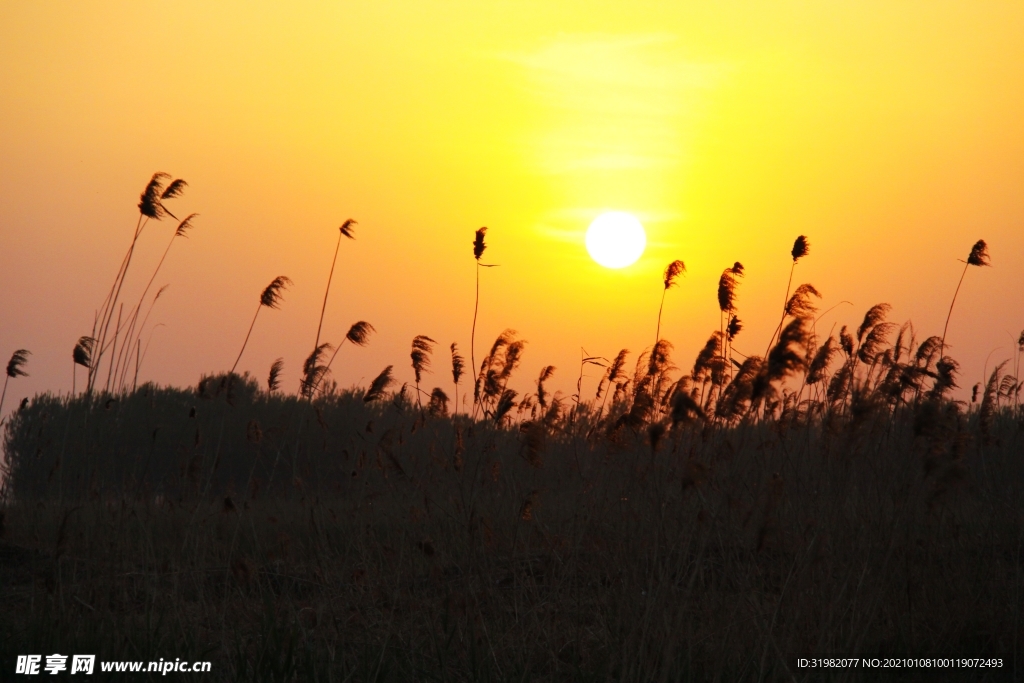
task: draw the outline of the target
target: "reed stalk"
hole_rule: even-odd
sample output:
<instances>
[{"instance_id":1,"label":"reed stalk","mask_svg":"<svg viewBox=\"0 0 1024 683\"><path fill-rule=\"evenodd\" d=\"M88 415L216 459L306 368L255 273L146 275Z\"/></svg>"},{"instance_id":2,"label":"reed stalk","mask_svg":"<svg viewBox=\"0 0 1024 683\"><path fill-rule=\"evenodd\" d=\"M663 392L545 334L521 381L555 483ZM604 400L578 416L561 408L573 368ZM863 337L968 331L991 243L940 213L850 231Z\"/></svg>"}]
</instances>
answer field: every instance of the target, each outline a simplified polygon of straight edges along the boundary
<instances>
[{"instance_id":1,"label":"reed stalk","mask_svg":"<svg viewBox=\"0 0 1024 683\"><path fill-rule=\"evenodd\" d=\"M329 292L333 278L333 273L335 269L337 257L340 249L341 239L343 236L354 240L354 226L358 223L352 219L347 219L339 228L339 235L335 253L333 258L325 293L314 346L314 354L320 345L319 341L322 330L323 319L324 319Z\"/></svg>"},{"instance_id":2,"label":"reed stalk","mask_svg":"<svg viewBox=\"0 0 1024 683\"><path fill-rule=\"evenodd\" d=\"M955 291L947 316L941 340L939 355L940 360L943 357L945 342L952 313L959 292L967 271L970 266L990 266L989 255L987 251L987 246L984 240L978 240L973 246L969 255Z\"/></svg>"},{"instance_id":3,"label":"reed stalk","mask_svg":"<svg viewBox=\"0 0 1024 683\"><path fill-rule=\"evenodd\" d=\"M229 372L229 376L233 375L243 354L249 340L257 318L261 309L264 307L275 309L279 308L280 304L283 300L283 292L293 283L287 276L278 276L265 288L261 294L257 309L249 328L241 349L235 362Z\"/></svg>"},{"instance_id":4,"label":"reed stalk","mask_svg":"<svg viewBox=\"0 0 1024 683\"><path fill-rule=\"evenodd\" d=\"M791 270L784 299L783 312L778 327L773 333L765 353L766 358L771 350L777 336L781 333L787 314L787 307L789 302L790 292L796 265L799 259L805 256L809 253L809 243L805 235L800 235L795 240L791 251L792 261Z\"/></svg>"},{"instance_id":5,"label":"reed stalk","mask_svg":"<svg viewBox=\"0 0 1024 683\"><path fill-rule=\"evenodd\" d=\"M475 231L475 235L473 245L473 251L475 262L475 295L474 312L471 333L471 368L475 373L477 369L475 361L475 331L478 315L480 288L480 269L482 265L480 259L486 249L485 237L488 227L481 227ZM474 397L473 417L475 417L477 408L477 404L476 395Z\"/></svg>"},{"instance_id":6,"label":"reed stalk","mask_svg":"<svg viewBox=\"0 0 1024 683\"><path fill-rule=\"evenodd\" d=\"M3 421L2 414L2 410L8 386L10 379L28 375L22 368L27 363L27 359L31 352L25 349L19 349L13 353L6 367L5 378L3 390L0 394L0 425Z\"/></svg>"},{"instance_id":7,"label":"reed stalk","mask_svg":"<svg viewBox=\"0 0 1024 683\"><path fill-rule=\"evenodd\" d=\"M664 285L658 314L656 331L655 346L660 340L660 327L665 299L668 289L677 285L676 280L680 275L684 275L686 271L686 267L683 261L679 260L675 260L666 267L663 277Z\"/></svg>"}]
</instances>

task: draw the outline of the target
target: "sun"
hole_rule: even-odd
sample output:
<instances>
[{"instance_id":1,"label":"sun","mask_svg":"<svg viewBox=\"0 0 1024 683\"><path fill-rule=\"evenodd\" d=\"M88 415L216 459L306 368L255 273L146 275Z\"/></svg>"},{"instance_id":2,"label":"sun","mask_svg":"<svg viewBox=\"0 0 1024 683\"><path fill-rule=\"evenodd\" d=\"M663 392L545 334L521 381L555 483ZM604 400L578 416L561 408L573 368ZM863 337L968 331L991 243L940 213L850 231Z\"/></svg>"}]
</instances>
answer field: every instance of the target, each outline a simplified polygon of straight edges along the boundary
<instances>
[{"instance_id":1,"label":"sun","mask_svg":"<svg viewBox=\"0 0 1024 683\"><path fill-rule=\"evenodd\" d=\"M636 262L644 252L646 245L646 236L643 226L637 218L627 212L614 211L601 214L592 222L586 232L585 243L588 252L595 262L605 267L616 269L628 266Z\"/></svg>"}]
</instances>

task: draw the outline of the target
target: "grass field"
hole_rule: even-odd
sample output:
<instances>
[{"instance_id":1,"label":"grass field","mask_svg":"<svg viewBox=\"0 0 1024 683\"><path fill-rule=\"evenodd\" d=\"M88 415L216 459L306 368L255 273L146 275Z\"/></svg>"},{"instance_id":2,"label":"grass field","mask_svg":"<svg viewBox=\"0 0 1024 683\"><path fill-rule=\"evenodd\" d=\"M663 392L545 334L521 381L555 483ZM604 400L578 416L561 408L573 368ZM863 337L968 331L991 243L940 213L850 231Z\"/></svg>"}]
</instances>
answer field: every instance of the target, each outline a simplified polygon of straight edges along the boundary
<instances>
[{"instance_id":1,"label":"grass field","mask_svg":"<svg viewBox=\"0 0 1024 683\"><path fill-rule=\"evenodd\" d=\"M144 387L119 397L38 397L16 415L6 431L7 483L0 554L0 634L6 661L16 653L94 653L102 660L210 659L212 674L171 674L185 680L258 680L495 681L876 680L880 674L853 671L823 676L794 668L798 653L915 656L1001 656L1003 670L972 673L970 680L1008 680L1016 676L1021 639L1024 462L1021 414L1009 405L985 417L944 399L829 418L802 413L723 425L696 420L664 430L610 428L591 402L550 420L499 421L432 415L401 392L370 403L354 392L332 392L313 401L261 391L253 380L223 376L190 391ZM900 680L943 680L920 670ZM12 678L13 661L4 662L1 678Z\"/></svg>"},{"instance_id":2,"label":"grass field","mask_svg":"<svg viewBox=\"0 0 1024 683\"><path fill-rule=\"evenodd\" d=\"M450 345L453 402L442 387L421 387L439 342L423 334L412 339L410 359L416 382L396 388L390 365L364 389L340 390L330 374L340 344L367 345L375 328L359 320L337 347L320 339L334 265L325 290L316 339L294 395L280 390L281 359L274 363L265 384L233 370L180 389L138 383L147 319L162 289L146 302L162 259L131 310L118 303L140 233L186 185L157 173L143 192L133 239L91 331L74 346L72 361L87 370L81 391L26 399L5 425L0 504L0 679L22 680L13 663L17 654L94 654L102 661L210 660L210 673L174 673L182 679L256 681L706 681L879 680L877 669L810 670L797 667L798 656L986 657L1000 660L1000 668L898 671L901 680L1015 680L1024 676L1021 553L1024 542L1024 412L1019 405L1024 332L1012 357L974 387L970 403L956 399L959 364L944 353L955 293L942 335L918 341L912 325L887 322L888 304L871 307L858 327L819 339L816 288L792 280L811 245L802 234L794 241L784 308L763 357L737 353L739 262L723 271L718 285L719 324L686 372L674 365L672 343L660 337L632 363L625 348L614 359L582 357L574 395L548 391L554 367L544 367L527 393L511 388L526 345L511 329L498 336L477 366L475 335L486 227L473 240L477 285L468 367L455 342ZM263 290L234 367L238 366L263 308L278 308L291 281L280 275ZM965 260L963 274L988 264L987 245L979 239ZM8 363L5 384L23 375L30 353L19 348ZM664 271L662 302L687 269L675 260ZM595 396L581 392L585 369L603 373ZM350 219L341 226L334 258L355 227ZM190 227L191 215L180 222L163 255Z\"/></svg>"}]
</instances>

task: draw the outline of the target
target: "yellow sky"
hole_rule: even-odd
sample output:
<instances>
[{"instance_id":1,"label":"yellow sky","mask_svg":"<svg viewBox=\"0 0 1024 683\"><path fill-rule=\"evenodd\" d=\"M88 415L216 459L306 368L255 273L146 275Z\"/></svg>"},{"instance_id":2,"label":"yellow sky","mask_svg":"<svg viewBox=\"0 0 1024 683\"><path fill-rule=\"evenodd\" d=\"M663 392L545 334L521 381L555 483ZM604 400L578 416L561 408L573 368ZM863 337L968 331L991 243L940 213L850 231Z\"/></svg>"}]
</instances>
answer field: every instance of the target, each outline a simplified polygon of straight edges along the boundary
<instances>
[{"instance_id":1,"label":"yellow sky","mask_svg":"<svg viewBox=\"0 0 1024 683\"><path fill-rule=\"evenodd\" d=\"M264 377L274 357L286 358L285 387L294 391L301 361L311 348L339 223L358 219L357 241L343 243L325 323L325 338L336 342L355 320L369 320L379 331L368 348L343 350L336 378L344 385L367 380L389 363L410 380L409 342L418 333L468 349L473 300L472 231L489 226L487 260L501 265L483 273L476 355L505 327L529 339L519 389L544 365L555 364L561 389L573 386L581 347L603 356L652 344L664 266L679 257L690 272L667 299L663 327L684 370L718 321L715 289L720 271L740 259L748 269L739 294L740 351L762 354L782 305L793 238L806 233L813 248L796 273L824 293L823 309L848 299L820 324L857 323L868 306L893 303L893 320L913 319L922 337L940 332L963 259L979 237L989 241L994 267L969 272L948 336L968 386L1011 351L1024 322L1024 8L1017 2L633 2L352 2L4 3L0 13L0 356L29 347L31 377L13 382L9 402L36 391L71 389L71 347L90 325L127 246L141 188L157 169L186 179L191 187L174 208L201 213L191 238L174 246L156 285L171 284L150 320L159 323L142 378L191 385L202 373L231 367L262 289L277 274L295 280L282 309L261 316L240 366ZM648 250L636 265L615 272L593 264L582 246L587 223L608 208L633 212L648 229ZM169 222L148 227L125 289L139 293L173 227ZM447 358L439 352L428 384L450 388Z\"/></svg>"}]
</instances>

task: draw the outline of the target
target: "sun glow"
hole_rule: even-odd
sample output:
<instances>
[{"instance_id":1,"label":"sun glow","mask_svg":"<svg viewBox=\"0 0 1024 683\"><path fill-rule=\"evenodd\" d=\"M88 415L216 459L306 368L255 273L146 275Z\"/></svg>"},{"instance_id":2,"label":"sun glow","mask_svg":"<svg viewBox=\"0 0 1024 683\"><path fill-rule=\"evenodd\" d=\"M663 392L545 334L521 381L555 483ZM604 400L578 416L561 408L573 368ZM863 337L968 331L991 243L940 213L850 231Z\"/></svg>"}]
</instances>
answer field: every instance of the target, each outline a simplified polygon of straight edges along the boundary
<instances>
[{"instance_id":1,"label":"sun glow","mask_svg":"<svg viewBox=\"0 0 1024 683\"><path fill-rule=\"evenodd\" d=\"M644 252L646 245L646 234L642 225L637 218L626 212L615 211L601 214L590 224L586 234L585 243L588 252L595 262L607 268L623 268L636 262Z\"/></svg>"}]
</instances>

